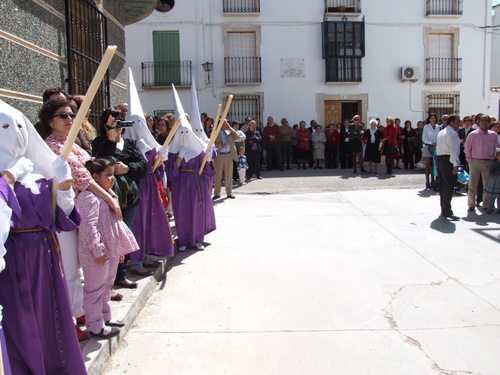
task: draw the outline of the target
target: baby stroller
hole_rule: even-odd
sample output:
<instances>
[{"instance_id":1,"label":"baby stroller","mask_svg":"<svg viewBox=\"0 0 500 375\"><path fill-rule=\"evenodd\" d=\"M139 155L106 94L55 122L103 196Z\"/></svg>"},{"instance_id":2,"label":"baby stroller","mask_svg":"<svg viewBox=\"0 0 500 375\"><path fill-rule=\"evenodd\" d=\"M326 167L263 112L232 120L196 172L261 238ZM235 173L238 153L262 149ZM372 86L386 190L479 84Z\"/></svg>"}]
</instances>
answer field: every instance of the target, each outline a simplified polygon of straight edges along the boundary
<instances>
[{"instance_id":1,"label":"baby stroller","mask_svg":"<svg viewBox=\"0 0 500 375\"><path fill-rule=\"evenodd\" d=\"M458 167L457 182L454 187L454 191L457 195L462 193L462 188L465 188L465 192L469 191L468 190L469 176L463 165L459 162ZM431 186L434 191L438 192L439 190L438 178L439 178L438 174L437 161L437 154L435 149L433 156L433 171L435 178Z\"/></svg>"}]
</instances>

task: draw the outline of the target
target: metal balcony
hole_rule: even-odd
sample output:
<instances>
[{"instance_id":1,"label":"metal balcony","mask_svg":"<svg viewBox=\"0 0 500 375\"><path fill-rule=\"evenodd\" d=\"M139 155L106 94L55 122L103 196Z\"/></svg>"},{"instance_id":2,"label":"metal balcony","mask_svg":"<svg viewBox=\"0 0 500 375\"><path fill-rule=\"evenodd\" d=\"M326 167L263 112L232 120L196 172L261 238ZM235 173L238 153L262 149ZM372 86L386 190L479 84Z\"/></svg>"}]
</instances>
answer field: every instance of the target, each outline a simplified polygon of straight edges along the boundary
<instances>
[{"instance_id":1,"label":"metal balcony","mask_svg":"<svg viewBox=\"0 0 500 375\"><path fill-rule=\"evenodd\" d=\"M362 82L361 57L330 57L325 59L326 73L326 82Z\"/></svg>"},{"instance_id":2,"label":"metal balcony","mask_svg":"<svg viewBox=\"0 0 500 375\"><path fill-rule=\"evenodd\" d=\"M225 82L227 84L257 84L262 82L261 71L261 57L226 57L224 60Z\"/></svg>"},{"instance_id":3,"label":"metal balcony","mask_svg":"<svg viewBox=\"0 0 500 375\"><path fill-rule=\"evenodd\" d=\"M172 83L177 86L191 86L192 66L192 62L188 60L186 61L156 62L142 62L142 87L146 88L159 87L166 87L171 86Z\"/></svg>"},{"instance_id":4,"label":"metal balcony","mask_svg":"<svg viewBox=\"0 0 500 375\"><path fill-rule=\"evenodd\" d=\"M460 83L462 80L462 58L426 58L426 83Z\"/></svg>"},{"instance_id":5,"label":"metal balcony","mask_svg":"<svg viewBox=\"0 0 500 375\"><path fill-rule=\"evenodd\" d=\"M260 13L260 0L223 0L223 13Z\"/></svg>"},{"instance_id":6,"label":"metal balcony","mask_svg":"<svg viewBox=\"0 0 500 375\"><path fill-rule=\"evenodd\" d=\"M361 0L326 0L325 5L326 9L325 10L326 13L361 13Z\"/></svg>"},{"instance_id":7,"label":"metal balcony","mask_svg":"<svg viewBox=\"0 0 500 375\"><path fill-rule=\"evenodd\" d=\"M426 16L458 16L463 14L463 0L427 0L426 5Z\"/></svg>"}]
</instances>

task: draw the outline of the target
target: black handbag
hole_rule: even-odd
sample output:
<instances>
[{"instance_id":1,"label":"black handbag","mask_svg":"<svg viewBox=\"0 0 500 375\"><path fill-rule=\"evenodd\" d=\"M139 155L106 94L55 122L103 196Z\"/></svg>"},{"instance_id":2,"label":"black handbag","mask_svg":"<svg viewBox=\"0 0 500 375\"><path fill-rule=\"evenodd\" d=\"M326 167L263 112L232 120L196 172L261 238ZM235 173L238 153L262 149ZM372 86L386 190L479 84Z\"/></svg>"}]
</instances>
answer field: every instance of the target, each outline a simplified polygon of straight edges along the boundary
<instances>
[{"instance_id":1,"label":"black handbag","mask_svg":"<svg viewBox=\"0 0 500 375\"><path fill-rule=\"evenodd\" d=\"M386 148L385 153L386 156L391 157L395 157L399 155L400 153L400 152L398 148L399 147L393 146L388 145Z\"/></svg>"}]
</instances>

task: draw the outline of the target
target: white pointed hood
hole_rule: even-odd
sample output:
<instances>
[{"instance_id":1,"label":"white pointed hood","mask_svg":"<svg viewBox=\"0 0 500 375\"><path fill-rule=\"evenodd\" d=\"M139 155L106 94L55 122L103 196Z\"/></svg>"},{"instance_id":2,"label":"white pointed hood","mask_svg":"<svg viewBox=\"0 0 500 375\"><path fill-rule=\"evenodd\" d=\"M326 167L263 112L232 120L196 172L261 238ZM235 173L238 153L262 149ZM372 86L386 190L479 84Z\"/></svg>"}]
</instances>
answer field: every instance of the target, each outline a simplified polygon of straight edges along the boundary
<instances>
[{"instance_id":1,"label":"white pointed hood","mask_svg":"<svg viewBox=\"0 0 500 375\"><path fill-rule=\"evenodd\" d=\"M206 145L195 135L191 125L186 117L185 112L174 85L172 83L176 114L176 118L181 118L181 123L169 147L169 152L178 153L179 149L183 147L186 151L184 158L187 162L201 154L206 149Z\"/></svg>"},{"instance_id":2,"label":"white pointed hood","mask_svg":"<svg viewBox=\"0 0 500 375\"><path fill-rule=\"evenodd\" d=\"M55 177L53 169L53 163L56 157L55 153L51 151L48 146L35 129L31 122L19 111L0 99L0 172L5 170L11 161L23 156L32 161L33 165L33 171L18 181L28 187L32 187L34 182L39 178L51 179ZM38 192L32 189L33 194Z\"/></svg>"},{"instance_id":3,"label":"white pointed hood","mask_svg":"<svg viewBox=\"0 0 500 375\"><path fill-rule=\"evenodd\" d=\"M200 113L198 101L196 88L194 74L192 77L191 95L192 97L191 121L192 128L196 136L207 146L209 142L209 139L206 134L200 117Z\"/></svg>"},{"instance_id":4,"label":"white pointed hood","mask_svg":"<svg viewBox=\"0 0 500 375\"><path fill-rule=\"evenodd\" d=\"M156 141L147 126L147 124L137 90L131 69L129 67L128 74L128 85L129 83L128 92L128 104L129 108L126 120L135 122L131 128L126 128L126 129L122 137L136 140L140 149L144 154L152 149L158 149L160 145Z\"/></svg>"}]
</instances>

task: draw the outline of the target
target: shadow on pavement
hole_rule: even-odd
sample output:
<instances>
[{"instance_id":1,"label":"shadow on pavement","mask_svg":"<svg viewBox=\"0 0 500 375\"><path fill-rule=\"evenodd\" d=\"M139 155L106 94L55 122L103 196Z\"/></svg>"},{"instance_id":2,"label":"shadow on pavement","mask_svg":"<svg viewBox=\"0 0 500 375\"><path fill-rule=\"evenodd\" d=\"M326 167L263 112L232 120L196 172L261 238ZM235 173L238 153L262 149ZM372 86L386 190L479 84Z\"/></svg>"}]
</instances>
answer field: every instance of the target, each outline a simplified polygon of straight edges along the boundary
<instances>
[{"instance_id":1,"label":"shadow on pavement","mask_svg":"<svg viewBox=\"0 0 500 375\"><path fill-rule=\"evenodd\" d=\"M500 244L500 228L480 228L476 229L471 229L474 231L486 237L487 238L492 240Z\"/></svg>"},{"instance_id":2,"label":"shadow on pavement","mask_svg":"<svg viewBox=\"0 0 500 375\"><path fill-rule=\"evenodd\" d=\"M500 224L500 215L496 214L489 215L487 214L483 211L479 211L479 213L477 212L467 212L467 216L461 219L468 222L472 222L479 226L487 226L491 223L496 223Z\"/></svg>"},{"instance_id":3,"label":"shadow on pavement","mask_svg":"<svg viewBox=\"0 0 500 375\"><path fill-rule=\"evenodd\" d=\"M445 234L452 234L456 232L456 226L454 222L445 219L437 218L431 222L430 227L434 230L438 231Z\"/></svg>"}]
</instances>

